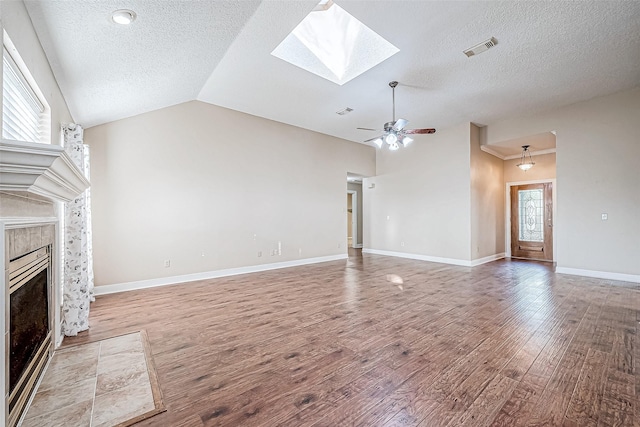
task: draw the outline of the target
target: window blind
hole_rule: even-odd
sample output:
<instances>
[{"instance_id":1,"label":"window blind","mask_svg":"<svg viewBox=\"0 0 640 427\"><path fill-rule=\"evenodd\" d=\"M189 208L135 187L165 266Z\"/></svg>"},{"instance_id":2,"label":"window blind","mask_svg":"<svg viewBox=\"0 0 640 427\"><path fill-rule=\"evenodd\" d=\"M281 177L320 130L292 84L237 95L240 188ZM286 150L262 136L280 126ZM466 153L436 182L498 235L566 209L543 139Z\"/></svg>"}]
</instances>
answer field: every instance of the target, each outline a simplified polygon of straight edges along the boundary
<instances>
[{"instance_id":1,"label":"window blind","mask_svg":"<svg viewBox=\"0 0 640 427\"><path fill-rule=\"evenodd\" d=\"M8 52L3 48L3 83L2 138L28 142L44 142L45 131L44 127L45 110L44 106L37 96Z\"/></svg>"}]
</instances>

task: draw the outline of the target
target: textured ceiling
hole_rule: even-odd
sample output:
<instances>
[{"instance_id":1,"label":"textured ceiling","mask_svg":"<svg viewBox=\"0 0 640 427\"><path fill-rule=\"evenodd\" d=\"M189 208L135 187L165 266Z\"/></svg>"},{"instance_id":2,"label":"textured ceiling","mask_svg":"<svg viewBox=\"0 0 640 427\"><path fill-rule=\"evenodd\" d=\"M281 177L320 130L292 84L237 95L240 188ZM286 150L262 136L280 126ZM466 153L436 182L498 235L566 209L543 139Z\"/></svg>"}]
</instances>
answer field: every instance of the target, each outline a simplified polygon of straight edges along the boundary
<instances>
[{"instance_id":1,"label":"textured ceiling","mask_svg":"<svg viewBox=\"0 0 640 427\"><path fill-rule=\"evenodd\" d=\"M396 91L397 116L409 119L409 127L446 127L466 121L482 125L513 116L522 116L640 85L640 1L337 1L339 5L401 50L398 54L340 87L269 54L312 9L318 1L117 1L62 1L26 0L28 10L75 120L89 126L195 99L354 141L362 141L376 135L355 127L379 128L391 118L391 79L401 82ZM127 28L108 22L111 10L127 7L138 12L138 20ZM498 39L497 47L469 59L461 51L491 37ZM355 111L342 117L334 113L348 106ZM429 139L428 135L416 137L416 142Z\"/></svg>"},{"instance_id":2,"label":"textured ceiling","mask_svg":"<svg viewBox=\"0 0 640 427\"><path fill-rule=\"evenodd\" d=\"M170 1L126 0L112 1L90 0L26 0L25 4L60 87L75 120L87 127L196 99L203 85L260 2L256 1ZM113 23L110 18L112 11L123 8L134 10L138 16L132 25L124 26Z\"/></svg>"}]
</instances>

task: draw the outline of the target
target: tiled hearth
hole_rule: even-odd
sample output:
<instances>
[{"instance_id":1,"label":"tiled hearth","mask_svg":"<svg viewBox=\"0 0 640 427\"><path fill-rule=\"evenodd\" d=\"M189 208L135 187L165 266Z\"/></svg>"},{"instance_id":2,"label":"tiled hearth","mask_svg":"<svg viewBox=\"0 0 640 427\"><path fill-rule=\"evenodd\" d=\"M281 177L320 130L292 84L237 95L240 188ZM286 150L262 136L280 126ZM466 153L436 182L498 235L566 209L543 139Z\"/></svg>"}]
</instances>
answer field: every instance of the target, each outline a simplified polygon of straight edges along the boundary
<instances>
[{"instance_id":1,"label":"tiled hearth","mask_svg":"<svg viewBox=\"0 0 640 427\"><path fill-rule=\"evenodd\" d=\"M104 427L129 424L143 416L147 417L162 411L156 406L158 395L155 400L153 386L155 377L152 365L150 372L145 355L144 336L139 332L121 336L97 342L63 348L56 351L22 424L23 427L60 426L71 426Z\"/></svg>"}]
</instances>

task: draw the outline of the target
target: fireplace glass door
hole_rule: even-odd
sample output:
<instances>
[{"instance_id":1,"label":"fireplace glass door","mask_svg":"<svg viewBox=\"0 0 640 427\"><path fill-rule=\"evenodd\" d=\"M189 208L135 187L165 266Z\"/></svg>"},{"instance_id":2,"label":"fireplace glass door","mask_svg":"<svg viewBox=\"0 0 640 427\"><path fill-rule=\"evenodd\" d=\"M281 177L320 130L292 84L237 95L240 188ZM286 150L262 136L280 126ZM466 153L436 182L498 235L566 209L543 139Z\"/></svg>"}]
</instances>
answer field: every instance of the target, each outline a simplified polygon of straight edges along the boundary
<instances>
[{"instance_id":1,"label":"fireplace glass door","mask_svg":"<svg viewBox=\"0 0 640 427\"><path fill-rule=\"evenodd\" d=\"M14 425L22 412L48 357L51 346L51 331L49 314L50 270L50 260L49 247L44 247L10 261L9 266L9 403L9 426Z\"/></svg>"}]
</instances>

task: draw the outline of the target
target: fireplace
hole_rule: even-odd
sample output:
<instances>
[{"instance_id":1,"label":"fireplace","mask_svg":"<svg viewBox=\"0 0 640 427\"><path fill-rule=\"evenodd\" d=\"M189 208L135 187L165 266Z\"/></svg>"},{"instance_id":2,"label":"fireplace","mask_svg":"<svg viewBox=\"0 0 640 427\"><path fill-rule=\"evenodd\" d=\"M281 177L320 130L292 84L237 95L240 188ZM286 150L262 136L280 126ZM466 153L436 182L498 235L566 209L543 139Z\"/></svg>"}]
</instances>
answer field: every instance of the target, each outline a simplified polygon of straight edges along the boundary
<instances>
[{"instance_id":1,"label":"fireplace","mask_svg":"<svg viewBox=\"0 0 640 427\"><path fill-rule=\"evenodd\" d=\"M11 260L9 264L9 406L9 426L16 424L26 405L37 380L48 359L52 346L50 308L51 280L51 246L46 246Z\"/></svg>"},{"instance_id":2,"label":"fireplace","mask_svg":"<svg viewBox=\"0 0 640 427\"><path fill-rule=\"evenodd\" d=\"M62 297L60 285L63 242L61 237L64 208L61 204L71 202L90 186L82 169L78 167L60 145L33 143L0 139L0 269L3 273L4 280L0 282L0 291L2 295L0 307L0 330L3 335L0 339L0 388L5 401L0 406L0 425L15 427L37 383L39 375L53 353L53 347L61 343L60 312ZM22 329L17 325L23 320L20 307L24 305L28 301L28 315L34 315L36 320ZM19 284L21 279L34 280L29 285Z\"/></svg>"}]
</instances>

